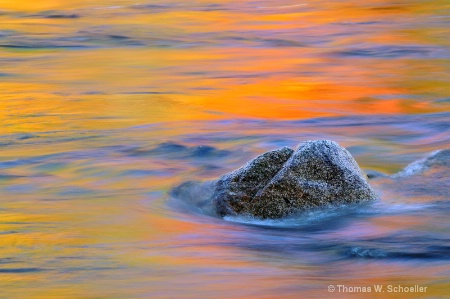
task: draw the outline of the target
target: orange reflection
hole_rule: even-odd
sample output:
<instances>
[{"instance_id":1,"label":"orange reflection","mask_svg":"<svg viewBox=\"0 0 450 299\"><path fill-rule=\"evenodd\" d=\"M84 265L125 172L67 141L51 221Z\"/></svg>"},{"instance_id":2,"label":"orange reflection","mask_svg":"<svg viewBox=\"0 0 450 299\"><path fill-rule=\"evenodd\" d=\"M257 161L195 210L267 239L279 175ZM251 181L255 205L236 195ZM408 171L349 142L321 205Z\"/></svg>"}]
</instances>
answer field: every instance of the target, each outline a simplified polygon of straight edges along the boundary
<instances>
[{"instance_id":1,"label":"orange reflection","mask_svg":"<svg viewBox=\"0 0 450 299\"><path fill-rule=\"evenodd\" d=\"M433 17L437 10L448 10L448 0L394 2L385 0L329 2L267 1L143 1L151 7L140 7L132 0L53 0L31 1L2 0L0 4L0 65L0 125L2 134L30 133L38 141L20 141L2 148L1 160L16 162L45 155L91 150L90 140L77 137L104 138L94 146L124 145L132 137L147 145L198 129L192 121L240 118L261 118L269 120L305 119L324 116L431 113L450 111L448 102L435 103L434 99L449 97L448 58L386 57L376 52L363 57L342 54L343 50L374 45L449 45L448 38L429 24L420 28L410 21L424 15ZM1 273L0 285L5 298L24 298L23 290L29 291L27 298L142 298L153 290L162 297L175 293L202 297L277 298L277 294L301 298L305 289L292 287L314 285L306 293L312 297L324 297L326 285L341 283L339 274L329 276L327 282L320 273L329 273L330 265L293 266L268 260L266 255L237 247L220 245L221 238L233 236L239 226L205 221L191 222L171 213L161 197L147 209L145 194L151 190L167 190L181 178L193 176L189 171L178 176L126 177L120 174L130 169L161 170L179 167L180 160L168 165L161 165L147 157L122 164L118 149L109 161L100 161L102 157L79 157L70 166L58 165L36 171L40 164L24 164L0 170L20 176L6 183L20 191L5 193L0 208L0 259L19 255L22 268L37 268L46 270L23 273ZM365 263L359 268L343 262L338 265L356 285L403 283L420 278L426 283L449 269L435 267L414 275L408 265ZM164 132L140 131L138 138L129 132L119 132L114 140L98 131L167 122ZM397 222L381 217L378 230L415 226L415 219L403 218ZM450 291L443 278L425 296L444 296ZM86 189L92 193L60 195L67 187ZM75 15L79 18L46 17L50 10ZM20 188L32 183L40 188L21 195ZM390 22L404 19L408 26L390 28ZM348 136L361 132L354 127L345 129ZM393 163L383 170L397 170L401 166ZM275 135L279 129L275 126L264 132ZM65 259L65 272L60 269L61 258ZM198 285L206 276L210 284Z\"/></svg>"}]
</instances>

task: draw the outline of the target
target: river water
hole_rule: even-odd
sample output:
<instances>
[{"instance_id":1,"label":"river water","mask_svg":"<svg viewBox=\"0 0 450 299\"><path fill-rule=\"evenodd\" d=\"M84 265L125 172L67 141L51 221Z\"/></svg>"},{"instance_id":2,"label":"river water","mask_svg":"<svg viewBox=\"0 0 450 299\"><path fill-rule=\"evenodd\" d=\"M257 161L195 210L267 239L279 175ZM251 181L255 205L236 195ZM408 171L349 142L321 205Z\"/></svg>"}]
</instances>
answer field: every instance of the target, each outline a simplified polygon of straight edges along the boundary
<instances>
[{"instance_id":1,"label":"river water","mask_svg":"<svg viewBox=\"0 0 450 299\"><path fill-rule=\"evenodd\" d=\"M296 147L302 141L312 139L333 139L349 150L363 169L391 175L434 150L450 148L450 6L447 0L351 1L315 0L205 1L55 0L31 1L1 0L0 11L0 298L321 298L329 296L347 298L442 298L450 295L450 208L448 168L399 180L381 178L370 181L382 200L368 205L314 211L283 220L262 221L255 219L211 217L187 202L170 198L169 190L187 180L210 180L237 168L260 153L284 146ZM389 286L426 286L426 292L388 292ZM383 285L385 293L375 293L373 285ZM371 292L361 293L357 288L372 287ZM327 290L330 284L336 288L332 294Z\"/></svg>"}]
</instances>

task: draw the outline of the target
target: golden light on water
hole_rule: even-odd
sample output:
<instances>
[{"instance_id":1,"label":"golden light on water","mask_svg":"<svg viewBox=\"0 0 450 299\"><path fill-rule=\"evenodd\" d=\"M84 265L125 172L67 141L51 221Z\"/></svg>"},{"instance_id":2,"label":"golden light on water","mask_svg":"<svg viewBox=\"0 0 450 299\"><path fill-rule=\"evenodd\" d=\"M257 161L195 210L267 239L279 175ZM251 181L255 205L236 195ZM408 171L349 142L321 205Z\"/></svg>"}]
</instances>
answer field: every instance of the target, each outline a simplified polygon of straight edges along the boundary
<instances>
[{"instance_id":1,"label":"golden light on water","mask_svg":"<svg viewBox=\"0 0 450 299\"><path fill-rule=\"evenodd\" d=\"M217 49L200 50L108 49L61 52L54 53L48 58L42 53L18 53L19 57L36 56L34 60L9 66L12 72L19 65L23 78L19 83L15 77L6 78L0 83L4 96L1 102L1 118L6 125L5 130L12 132L31 132L69 126L82 129L125 127L130 125L166 121L221 118L220 114L224 112L227 116L284 119L297 119L326 116L356 114L401 114L442 112L447 106L438 105L426 101L403 99L402 95L407 91L446 90L439 82L405 82L401 84L380 79L374 84L361 85L355 80L361 76L371 82L377 73L365 74L353 66L334 66L332 60L325 58L299 59L289 48L278 50L252 49L250 54L245 48L228 51ZM309 71L316 64L323 65L327 72L326 77L308 76ZM229 73L242 74L237 78L227 78ZM392 99L378 100L383 95L389 95ZM298 75L295 69L304 71L305 75ZM182 72L200 74L183 76ZM49 67L42 67L43 60ZM397 67L402 72L403 64ZM380 68L380 72L385 72L385 68ZM218 74L211 77L208 73ZM223 71L216 67L224 67Z\"/></svg>"}]
</instances>

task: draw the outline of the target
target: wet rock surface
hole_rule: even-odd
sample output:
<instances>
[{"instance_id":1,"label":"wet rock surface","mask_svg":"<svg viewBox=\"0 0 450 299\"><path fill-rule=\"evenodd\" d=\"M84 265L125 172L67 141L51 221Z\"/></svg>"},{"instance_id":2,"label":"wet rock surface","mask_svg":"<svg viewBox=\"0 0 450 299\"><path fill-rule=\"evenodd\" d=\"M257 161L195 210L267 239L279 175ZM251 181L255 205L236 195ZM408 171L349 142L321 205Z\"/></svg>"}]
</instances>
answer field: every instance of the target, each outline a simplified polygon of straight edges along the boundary
<instances>
[{"instance_id":1,"label":"wet rock surface","mask_svg":"<svg viewBox=\"0 0 450 299\"><path fill-rule=\"evenodd\" d=\"M375 188L376 187L389 197L395 197L406 196L409 198L414 198L418 201L441 200L441 201L449 199L450 182L449 178L450 158L450 149L441 149L427 154L422 158L411 163L399 172L389 176L381 176L372 180Z\"/></svg>"},{"instance_id":2,"label":"wet rock surface","mask_svg":"<svg viewBox=\"0 0 450 299\"><path fill-rule=\"evenodd\" d=\"M294 152L292 149L285 147L277 150L267 152L257 157L239 169L223 176L217 181L214 191L213 198L213 203L216 207L217 213L222 216L230 214L234 215L243 213L245 214L250 213L250 207L255 204L255 198L260 191L264 188L283 167Z\"/></svg>"},{"instance_id":3,"label":"wet rock surface","mask_svg":"<svg viewBox=\"0 0 450 299\"><path fill-rule=\"evenodd\" d=\"M404 169L391 177L395 178L404 177L421 174L428 171L433 170L441 170L444 168L450 168L450 149L444 149L438 150L433 152L418 160L413 162L404 168Z\"/></svg>"},{"instance_id":4,"label":"wet rock surface","mask_svg":"<svg viewBox=\"0 0 450 299\"><path fill-rule=\"evenodd\" d=\"M450 166L450 149L443 149L426 154L423 158L411 163L398 173L391 175L369 170L366 177L349 152L333 141L308 141L301 144L295 151L286 147L265 153L252 160L242 167L215 180L202 182L196 181L185 182L171 191L172 198L179 199L187 206L203 214L223 216L250 216L265 219L276 219L306 210L329 206L377 200L378 194L388 198L396 198L401 202L408 201L410 197L420 201L448 199L449 184L448 173ZM365 179L369 177L376 194Z\"/></svg>"},{"instance_id":5,"label":"wet rock surface","mask_svg":"<svg viewBox=\"0 0 450 299\"><path fill-rule=\"evenodd\" d=\"M265 219L277 219L304 210L336 204L357 203L379 199L376 194L366 181L366 177L348 151L332 141L324 140L308 141L301 144L295 152L288 148L284 148L266 153L254 159L241 168L220 178L217 182L213 193L212 200L217 212L220 216L231 215L248 215Z\"/></svg>"}]
</instances>

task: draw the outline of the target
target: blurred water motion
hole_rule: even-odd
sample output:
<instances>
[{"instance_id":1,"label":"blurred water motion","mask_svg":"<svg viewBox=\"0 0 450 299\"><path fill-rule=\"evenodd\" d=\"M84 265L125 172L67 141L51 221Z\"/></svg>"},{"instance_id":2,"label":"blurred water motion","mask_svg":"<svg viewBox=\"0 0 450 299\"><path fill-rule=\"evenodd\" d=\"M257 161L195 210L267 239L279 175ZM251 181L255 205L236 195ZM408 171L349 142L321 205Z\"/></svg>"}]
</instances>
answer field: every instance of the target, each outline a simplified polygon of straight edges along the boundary
<instances>
[{"instance_id":1,"label":"blurred water motion","mask_svg":"<svg viewBox=\"0 0 450 299\"><path fill-rule=\"evenodd\" d=\"M365 1L201 1L84 1L63 0L27 1L1 0L0 9L0 286L4 298L243 298L322 297L328 295L327 285L371 286L378 284L429 286L426 294L391 293L390 297L443 297L450 293L448 177L432 174L402 183L401 189L382 180L373 183L382 196L382 202L353 209L337 209L307 214L282 221L258 221L254 219L215 219L179 202L169 203L168 190L184 181L212 179L238 167L261 152L283 146L294 147L304 139L333 139L349 149L363 169L392 174L429 152L450 146L450 4L446 0ZM364 298L375 294L336 293L332 296Z\"/></svg>"}]
</instances>

